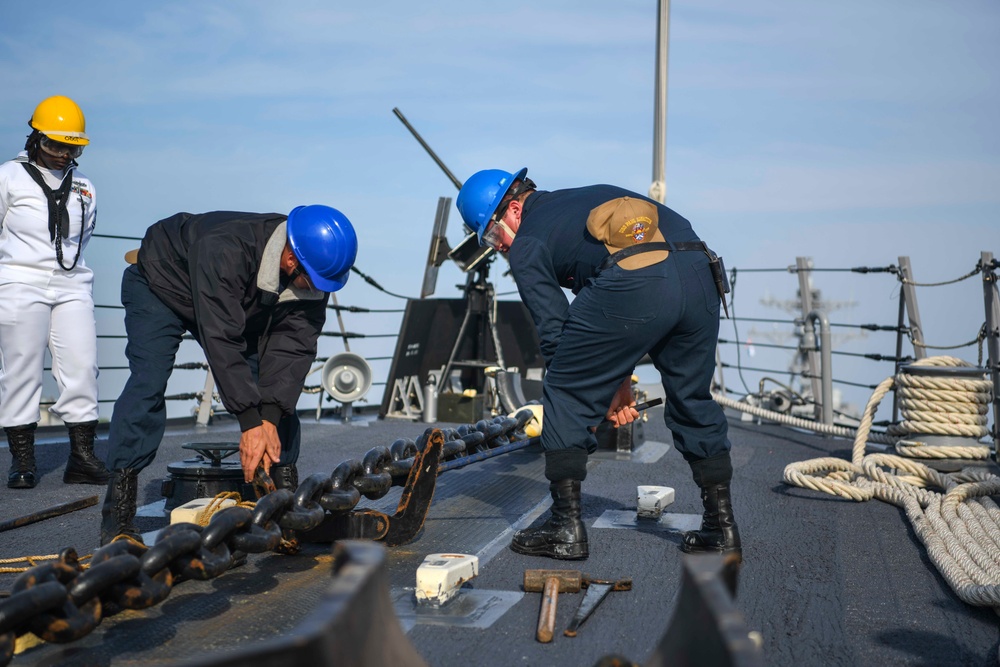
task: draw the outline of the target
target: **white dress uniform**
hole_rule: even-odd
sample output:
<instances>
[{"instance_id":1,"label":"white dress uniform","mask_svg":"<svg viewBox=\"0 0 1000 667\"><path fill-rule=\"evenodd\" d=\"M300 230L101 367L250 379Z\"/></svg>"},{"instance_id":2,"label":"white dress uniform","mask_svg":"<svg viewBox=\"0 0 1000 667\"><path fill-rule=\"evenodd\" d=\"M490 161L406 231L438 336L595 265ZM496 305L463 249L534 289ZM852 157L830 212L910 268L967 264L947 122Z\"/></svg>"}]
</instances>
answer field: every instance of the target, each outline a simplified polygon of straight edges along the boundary
<instances>
[{"instance_id":1,"label":"white dress uniform","mask_svg":"<svg viewBox=\"0 0 1000 667\"><path fill-rule=\"evenodd\" d=\"M0 428L38 423L44 364L44 349L49 348L52 358L52 371L59 390L58 400L48 410L66 422L84 422L98 420L97 348L93 296L93 274L82 255L96 224L96 196L93 184L71 164L65 170L55 171L36 165L48 186L57 191L65 177L73 179L67 204L69 235L60 239L63 254L61 264L49 228L48 202L42 189L31 177L22 163L27 161L26 151L13 160L0 164Z\"/></svg>"}]
</instances>

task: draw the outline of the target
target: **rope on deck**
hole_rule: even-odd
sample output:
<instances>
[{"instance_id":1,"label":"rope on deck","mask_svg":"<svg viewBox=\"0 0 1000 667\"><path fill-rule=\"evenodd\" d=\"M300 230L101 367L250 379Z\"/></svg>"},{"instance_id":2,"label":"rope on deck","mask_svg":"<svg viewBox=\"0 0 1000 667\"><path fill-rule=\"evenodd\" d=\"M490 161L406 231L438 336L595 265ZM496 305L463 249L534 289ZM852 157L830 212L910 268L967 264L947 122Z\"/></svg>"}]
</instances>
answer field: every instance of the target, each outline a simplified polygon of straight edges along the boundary
<instances>
[{"instance_id":1,"label":"rope on deck","mask_svg":"<svg viewBox=\"0 0 1000 667\"><path fill-rule=\"evenodd\" d=\"M834 425L792 416L731 399L719 393L713 393L713 399L721 405L763 418L790 426L813 431L827 435L832 435L847 438L854 438L859 430L846 426ZM895 444L899 438L876 432L866 434L867 441L883 444Z\"/></svg>"},{"instance_id":2,"label":"rope on deck","mask_svg":"<svg viewBox=\"0 0 1000 667\"><path fill-rule=\"evenodd\" d=\"M890 454L865 454L865 444L878 403L901 377L888 378L878 385L867 405L855 438L850 462L830 457L788 464L784 472L784 481L788 484L824 492L858 501L874 498L902 507L936 567L959 597L968 604L993 607L1000 614L1000 508L989 496L1000 494L1000 478L984 470L967 468L955 473L941 473L911 458ZM946 392L950 398L945 403L978 403L984 385L978 381L958 380L943 382L938 379L934 388L923 386L919 390ZM933 357L915 363L920 365L969 366L965 362L951 357ZM946 416L941 429L954 433L965 433L964 424L949 423ZM941 447L954 459L957 450L981 448L975 447ZM946 407L942 414L952 414L951 406Z\"/></svg>"}]
</instances>

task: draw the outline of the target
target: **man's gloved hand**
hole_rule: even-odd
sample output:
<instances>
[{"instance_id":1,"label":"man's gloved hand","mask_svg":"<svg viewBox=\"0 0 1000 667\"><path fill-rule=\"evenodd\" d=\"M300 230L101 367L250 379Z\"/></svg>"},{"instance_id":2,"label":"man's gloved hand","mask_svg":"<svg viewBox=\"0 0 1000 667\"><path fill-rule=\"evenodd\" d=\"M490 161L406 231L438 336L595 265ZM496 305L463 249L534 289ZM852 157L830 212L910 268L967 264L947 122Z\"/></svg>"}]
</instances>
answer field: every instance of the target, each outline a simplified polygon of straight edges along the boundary
<instances>
[{"instance_id":1,"label":"man's gloved hand","mask_svg":"<svg viewBox=\"0 0 1000 667\"><path fill-rule=\"evenodd\" d=\"M261 425L250 429L242 433L240 441L240 456L245 482L251 483L258 465L263 465L266 472L270 473L270 467L279 461L281 452L280 442L275 425L265 419Z\"/></svg>"},{"instance_id":2,"label":"man's gloved hand","mask_svg":"<svg viewBox=\"0 0 1000 667\"><path fill-rule=\"evenodd\" d=\"M639 412L632 406L636 405L631 386L631 375L625 378L625 379L616 392L606 415L606 419L614 424L615 428L633 422L639 417Z\"/></svg>"}]
</instances>

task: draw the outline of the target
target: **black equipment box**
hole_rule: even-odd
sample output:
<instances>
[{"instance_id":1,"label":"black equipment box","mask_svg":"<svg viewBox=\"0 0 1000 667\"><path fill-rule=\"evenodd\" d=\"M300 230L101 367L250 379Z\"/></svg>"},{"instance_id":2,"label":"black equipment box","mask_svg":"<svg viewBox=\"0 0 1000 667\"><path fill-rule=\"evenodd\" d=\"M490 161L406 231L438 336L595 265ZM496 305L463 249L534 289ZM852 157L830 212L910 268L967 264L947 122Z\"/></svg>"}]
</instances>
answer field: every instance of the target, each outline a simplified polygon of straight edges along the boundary
<instances>
[{"instance_id":1,"label":"black equipment box","mask_svg":"<svg viewBox=\"0 0 1000 667\"><path fill-rule=\"evenodd\" d=\"M484 395L466 396L460 393L443 393L438 396L437 409L437 421L464 424L473 424L485 418L486 405Z\"/></svg>"}]
</instances>

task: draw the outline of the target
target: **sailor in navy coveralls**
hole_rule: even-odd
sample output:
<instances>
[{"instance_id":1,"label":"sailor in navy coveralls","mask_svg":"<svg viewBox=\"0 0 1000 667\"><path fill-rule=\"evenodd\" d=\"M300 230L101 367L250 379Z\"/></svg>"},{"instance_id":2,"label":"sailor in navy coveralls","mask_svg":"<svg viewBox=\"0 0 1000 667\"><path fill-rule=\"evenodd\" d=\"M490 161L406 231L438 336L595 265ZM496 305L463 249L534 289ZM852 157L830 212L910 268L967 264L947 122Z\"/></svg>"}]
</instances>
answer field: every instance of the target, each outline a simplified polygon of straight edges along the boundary
<instances>
[{"instance_id":1,"label":"sailor in navy coveralls","mask_svg":"<svg viewBox=\"0 0 1000 667\"><path fill-rule=\"evenodd\" d=\"M710 262L714 255L699 239L688 220L659 203L619 187L599 185L548 192L538 191L523 169L515 174L499 170L481 170L467 180L456 203L467 225L478 233L482 242L506 253L523 302L535 321L545 362L542 444L553 503L551 515L543 525L517 532L510 547L516 552L565 559L586 559L589 545L580 513L580 483L585 479L588 454L596 449L595 427L606 417L619 426L638 418L630 380L637 363L648 353L660 375L666 396L664 418L701 491L705 510L701 529L684 534L683 551L742 554L730 498L732 470L726 417L710 393L718 334L721 300ZM564 288L576 295L570 304Z\"/></svg>"}]
</instances>

